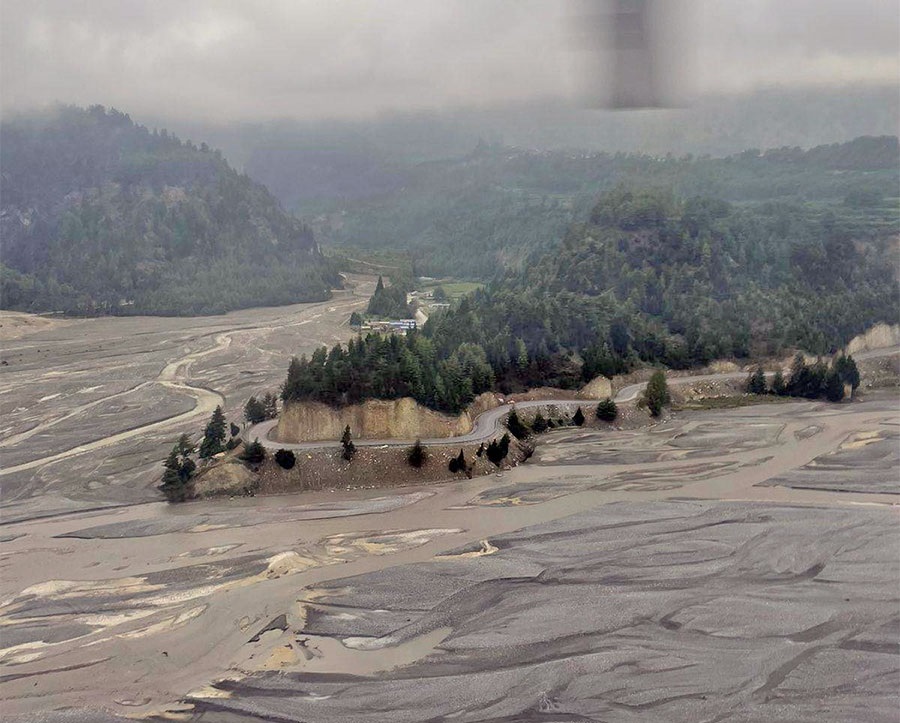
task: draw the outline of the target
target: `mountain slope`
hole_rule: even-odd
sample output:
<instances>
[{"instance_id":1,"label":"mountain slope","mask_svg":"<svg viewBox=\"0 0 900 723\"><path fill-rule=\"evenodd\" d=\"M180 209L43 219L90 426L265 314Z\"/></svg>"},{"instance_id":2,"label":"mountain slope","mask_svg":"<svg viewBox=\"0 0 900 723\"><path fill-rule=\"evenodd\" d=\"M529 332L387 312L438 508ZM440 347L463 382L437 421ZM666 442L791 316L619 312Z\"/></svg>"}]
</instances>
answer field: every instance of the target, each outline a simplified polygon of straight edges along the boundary
<instances>
[{"instance_id":1,"label":"mountain slope","mask_svg":"<svg viewBox=\"0 0 900 723\"><path fill-rule=\"evenodd\" d=\"M830 205L854 194L876 199L896 196L899 154L897 137L861 137L847 143L819 146L805 151L798 148L782 148L765 151L752 150L723 158L704 158L553 151L539 152L483 144L464 158L421 164L407 170L408 182L375 199L356 199L317 216L315 230L323 243L375 249L408 249L419 274L490 278L499 271L523 269L531 252L547 251L573 221L585 220L598 194L625 182L633 186L669 187L681 198L702 195L744 204L788 200Z\"/></svg>"},{"instance_id":2,"label":"mountain slope","mask_svg":"<svg viewBox=\"0 0 900 723\"><path fill-rule=\"evenodd\" d=\"M9 119L0 126L0 164L2 168L0 225L3 241L3 307L27 310L90 313L208 314L255 305L272 305L324 299L337 280L334 270L321 254L310 229L288 214L265 188L233 170L216 151L134 124L127 115L97 105L86 110L64 106L44 116Z\"/></svg>"}]
</instances>

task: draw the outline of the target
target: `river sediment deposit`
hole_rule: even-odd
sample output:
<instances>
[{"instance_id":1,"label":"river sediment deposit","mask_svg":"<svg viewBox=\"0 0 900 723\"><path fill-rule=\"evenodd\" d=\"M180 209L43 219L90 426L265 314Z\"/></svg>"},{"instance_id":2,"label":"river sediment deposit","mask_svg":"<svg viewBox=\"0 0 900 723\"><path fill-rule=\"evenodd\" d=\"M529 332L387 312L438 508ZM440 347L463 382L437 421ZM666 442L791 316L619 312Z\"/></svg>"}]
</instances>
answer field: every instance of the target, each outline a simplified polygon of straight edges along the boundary
<instances>
[{"instance_id":1,"label":"river sediment deposit","mask_svg":"<svg viewBox=\"0 0 900 723\"><path fill-rule=\"evenodd\" d=\"M684 413L642 430L563 429L543 436L530 463L500 474L434 485L207 501L176 506L152 503L4 523L0 560L3 566L1 707L13 720L94 721L129 719L251 721L808 720L896 720L900 675L898 535L898 413L896 392L886 389L842 405L803 401Z\"/></svg>"}]
</instances>

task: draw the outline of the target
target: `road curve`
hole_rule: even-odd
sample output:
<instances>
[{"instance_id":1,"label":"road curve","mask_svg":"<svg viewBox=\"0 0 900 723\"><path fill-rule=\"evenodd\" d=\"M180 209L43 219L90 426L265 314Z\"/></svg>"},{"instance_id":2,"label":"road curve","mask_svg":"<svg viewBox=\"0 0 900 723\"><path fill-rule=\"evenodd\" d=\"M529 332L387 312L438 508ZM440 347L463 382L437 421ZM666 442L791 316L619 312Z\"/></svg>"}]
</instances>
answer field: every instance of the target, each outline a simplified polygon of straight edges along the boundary
<instances>
[{"instance_id":1,"label":"road curve","mask_svg":"<svg viewBox=\"0 0 900 723\"><path fill-rule=\"evenodd\" d=\"M503 431L502 422L513 408L521 409L554 406L573 411L580 405L589 413L598 400L580 399L549 399L516 402L499 406L486 411L476 417L471 431L463 435L449 437L422 439L423 444L436 446L443 445L448 446L486 441ZM270 437L278 419L266 421L251 427L242 435L248 441L258 439L268 450L285 449L299 451L340 447L340 441L318 441L291 443L273 441ZM671 386L717 381L727 381L747 378L747 371L697 375L667 378L667 383ZM389 438L385 439L354 439L355 446L381 447L390 446L409 446L416 440ZM623 387L614 397L616 404L634 401L641 393L648 383L640 382ZM856 360L897 354L900 350L896 348L884 348L855 354ZM775 372L768 372L766 376L772 376Z\"/></svg>"}]
</instances>

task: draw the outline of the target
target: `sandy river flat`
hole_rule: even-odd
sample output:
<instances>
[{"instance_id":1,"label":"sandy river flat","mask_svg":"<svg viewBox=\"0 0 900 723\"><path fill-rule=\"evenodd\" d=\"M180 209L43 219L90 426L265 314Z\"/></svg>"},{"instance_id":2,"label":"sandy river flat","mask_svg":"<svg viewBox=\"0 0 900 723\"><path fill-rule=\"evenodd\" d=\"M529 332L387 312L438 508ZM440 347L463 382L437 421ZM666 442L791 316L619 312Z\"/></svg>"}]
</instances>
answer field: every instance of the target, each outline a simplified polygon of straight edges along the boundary
<instances>
[{"instance_id":1,"label":"sandy river flat","mask_svg":"<svg viewBox=\"0 0 900 723\"><path fill-rule=\"evenodd\" d=\"M568 430L546 434L530 462L500 475L429 486L166 505L155 502L4 523L0 528L3 598L0 607L0 708L14 721L104 721L132 717L210 721L643 721L650 720L895 721L900 697L900 586L896 431L899 418L896 395L883 392L845 405L803 402L684 414L643 430Z\"/></svg>"}]
</instances>

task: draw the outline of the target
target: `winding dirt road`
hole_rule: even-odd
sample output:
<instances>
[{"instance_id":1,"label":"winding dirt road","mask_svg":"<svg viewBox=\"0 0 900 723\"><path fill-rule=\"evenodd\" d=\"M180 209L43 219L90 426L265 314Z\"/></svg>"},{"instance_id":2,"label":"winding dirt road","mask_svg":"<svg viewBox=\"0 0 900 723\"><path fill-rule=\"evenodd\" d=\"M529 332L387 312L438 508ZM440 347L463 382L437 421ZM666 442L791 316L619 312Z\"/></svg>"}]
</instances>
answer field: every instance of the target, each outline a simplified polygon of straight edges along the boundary
<instances>
[{"instance_id":1,"label":"winding dirt road","mask_svg":"<svg viewBox=\"0 0 900 723\"><path fill-rule=\"evenodd\" d=\"M555 407L573 411L578 407L587 408L595 404L595 400L549 399L517 402L502 405L486 411L476 417L471 431L463 435L438 438L421 439L424 445L456 445L487 441L505 430L502 422L513 409L526 409ZM276 418L253 426L243 435L249 440L257 439L268 449L308 450L340 447L340 441L318 441L294 443L273 441L270 436L278 422ZM673 377L669 377L666 382L671 386L746 379L747 371ZM646 387L647 382L639 382L622 388L614 397L615 403L625 403L635 401ZM353 441L358 446L378 447L383 446L409 446L415 442L411 439L361 439ZM897 349L890 348L870 351L855 355L858 360L896 354ZM766 376L772 376L774 372L769 372Z\"/></svg>"}]
</instances>

